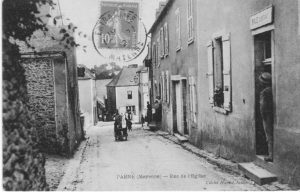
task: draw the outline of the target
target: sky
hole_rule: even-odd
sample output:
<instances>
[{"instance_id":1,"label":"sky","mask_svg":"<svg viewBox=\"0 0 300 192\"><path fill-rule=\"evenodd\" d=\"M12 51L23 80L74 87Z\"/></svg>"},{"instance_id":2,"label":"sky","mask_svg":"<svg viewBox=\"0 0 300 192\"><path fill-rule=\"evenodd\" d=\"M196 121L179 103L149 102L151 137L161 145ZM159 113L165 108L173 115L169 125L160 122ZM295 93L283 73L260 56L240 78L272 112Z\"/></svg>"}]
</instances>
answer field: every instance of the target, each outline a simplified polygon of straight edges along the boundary
<instances>
[{"instance_id":1,"label":"sky","mask_svg":"<svg viewBox=\"0 0 300 192\"><path fill-rule=\"evenodd\" d=\"M81 34L86 34L89 38L83 38L77 34L76 39L82 46L77 49L77 63L86 65L88 67L92 67L95 65L99 66L100 65L107 62L107 60L100 56L95 49L92 42L92 31L97 21L97 17L99 16L99 8L100 0L59 0L59 3L63 17L63 21L65 25L71 21L74 25L78 26L78 32L81 31ZM155 16L156 8L158 8L159 2L160 0L141 0L142 9L140 12L140 16L148 32L155 20ZM144 59L147 54L147 47L145 47L144 52L136 59L124 64L137 64L141 65ZM118 0L124 2L130 2L130 0ZM82 48L82 47L87 46L85 53ZM119 64L122 66L123 64Z\"/></svg>"}]
</instances>

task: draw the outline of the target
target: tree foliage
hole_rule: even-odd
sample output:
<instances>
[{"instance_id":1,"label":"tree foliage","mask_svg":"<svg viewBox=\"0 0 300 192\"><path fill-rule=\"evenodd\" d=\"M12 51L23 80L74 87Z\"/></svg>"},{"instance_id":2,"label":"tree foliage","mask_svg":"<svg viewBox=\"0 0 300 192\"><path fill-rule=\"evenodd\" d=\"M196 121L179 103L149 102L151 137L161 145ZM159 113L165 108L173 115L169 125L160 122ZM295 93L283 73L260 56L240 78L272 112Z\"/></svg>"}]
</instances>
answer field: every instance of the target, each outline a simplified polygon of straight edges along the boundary
<instances>
[{"instance_id":1,"label":"tree foliage","mask_svg":"<svg viewBox=\"0 0 300 192\"><path fill-rule=\"evenodd\" d=\"M98 67L96 66L95 65L93 70L95 71L96 79L100 80L101 79L111 79L115 77L121 70L121 67L116 64L117 63L111 62L112 63L103 64Z\"/></svg>"}]
</instances>

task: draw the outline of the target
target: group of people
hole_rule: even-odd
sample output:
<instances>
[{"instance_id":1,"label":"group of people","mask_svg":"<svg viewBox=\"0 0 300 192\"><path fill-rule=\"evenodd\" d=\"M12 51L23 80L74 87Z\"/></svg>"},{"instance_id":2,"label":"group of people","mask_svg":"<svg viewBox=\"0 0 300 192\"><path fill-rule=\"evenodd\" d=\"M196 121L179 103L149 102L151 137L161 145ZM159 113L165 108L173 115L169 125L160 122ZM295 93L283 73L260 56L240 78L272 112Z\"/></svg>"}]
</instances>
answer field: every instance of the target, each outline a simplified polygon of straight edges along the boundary
<instances>
[{"instance_id":1,"label":"group of people","mask_svg":"<svg viewBox=\"0 0 300 192\"><path fill-rule=\"evenodd\" d=\"M116 140L119 137L126 137L126 140L128 135L127 130L128 128L128 131L132 131L132 114L130 110L128 110L124 113L119 113L119 111L117 110L114 116L114 128Z\"/></svg>"},{"instance_id":2,"label":"group of people","mask_svg":"<svg viewBox=\"0 0 300 192\"><path fill-rule=\"evenodd\" d=\"M144 117L143 113L141 118L142 126L144 126L144 124L146 121L148 126L149 124L152 120L152 119L156 122L162 121L161 120L162 113L162 108L161 104L160 99L161 98L157 97L153 106L153 108L150 103L151 102L147 102L147 113ZM154 114L153 112L154 110Z\"/></svg>"}]
</instances>

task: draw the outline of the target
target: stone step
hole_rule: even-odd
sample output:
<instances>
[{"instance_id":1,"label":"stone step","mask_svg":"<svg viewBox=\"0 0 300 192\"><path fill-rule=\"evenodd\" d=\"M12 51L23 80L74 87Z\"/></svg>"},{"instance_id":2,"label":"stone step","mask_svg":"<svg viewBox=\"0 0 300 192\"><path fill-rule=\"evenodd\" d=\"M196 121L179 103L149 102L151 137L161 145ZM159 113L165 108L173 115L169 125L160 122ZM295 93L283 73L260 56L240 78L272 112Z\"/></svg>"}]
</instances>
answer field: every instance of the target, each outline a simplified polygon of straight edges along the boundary
<instances>
[{"instance_id":1,"label":"stone step","mask_svg":"<svg viewBox=\"0 0 300 192\"><path fill-rule=\"evenodd\" d=\"M187 142L189 140L187 138L177 133L175 133L174 136L177 137L178 140L183 143L183 142Z\"/></svg>"},{"instance_id":2,"label":"stone step","mask_svg":"<svg viewBox=\"0 0 300 192\"><path fill-rule=\"evenodd\" d=\"M248 163L239 163L238 166L245 176L252 180L256 183L260 185L262 185L273 182L277 180L277 176L262 168L256 165L252 162Z\"/></svg>"}]
</instances>

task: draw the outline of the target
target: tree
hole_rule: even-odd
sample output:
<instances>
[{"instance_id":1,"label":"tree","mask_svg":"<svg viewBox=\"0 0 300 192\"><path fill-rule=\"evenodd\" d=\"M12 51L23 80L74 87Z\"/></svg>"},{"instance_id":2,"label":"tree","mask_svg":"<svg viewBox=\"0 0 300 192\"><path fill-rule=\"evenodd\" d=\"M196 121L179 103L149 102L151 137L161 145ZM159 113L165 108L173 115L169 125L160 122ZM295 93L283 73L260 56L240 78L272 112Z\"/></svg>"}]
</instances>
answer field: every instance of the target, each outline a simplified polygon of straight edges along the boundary
<instances>
[{"instance_id":1,"label":"tree","mask_svg":"<svg viewBox=\"0 0 300 192\"><path fill-rule=\"evenodd\" d=\"M3 0L3 26L2 35L3 53L2 51L3 59L3 139L3 186L5 190L39 190L39 191L48 189L45 176L45 158L39 150L38 144L38 140L35 129L32 125L32 118L28 112L27 99L28 101L25 81L24 70L18 61L20 57L19 48L12 40L17 40L25 42L30 48L31 46L29 43L32 33L37 30L48 31L46 24L42 22L42 17L37 17L39 10L39 6L47 4L50 6L54 5L51 0ZM50 17L50 15L46 15L43 17Z\"/></svg>"}]
</instances>

